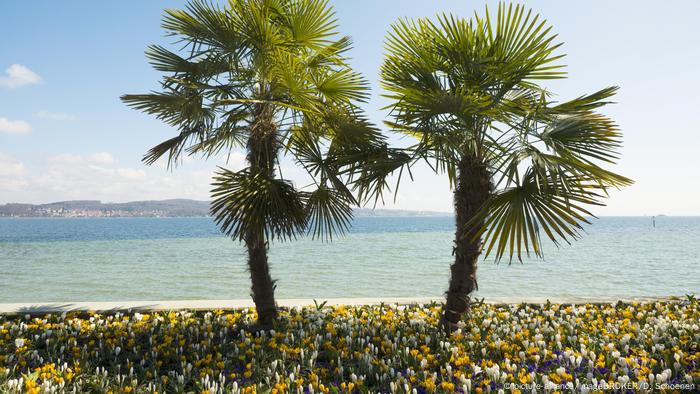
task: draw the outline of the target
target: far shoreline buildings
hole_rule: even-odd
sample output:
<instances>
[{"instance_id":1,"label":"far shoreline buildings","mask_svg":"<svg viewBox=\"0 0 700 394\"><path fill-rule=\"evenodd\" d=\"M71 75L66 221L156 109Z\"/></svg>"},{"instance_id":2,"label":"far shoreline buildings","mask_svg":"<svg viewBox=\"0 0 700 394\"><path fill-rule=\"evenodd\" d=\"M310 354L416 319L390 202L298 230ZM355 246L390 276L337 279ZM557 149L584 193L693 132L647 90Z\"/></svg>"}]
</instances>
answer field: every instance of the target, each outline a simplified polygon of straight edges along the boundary
<instances>
[{"instance_id":1,"label":"far shoreline buildings","mask_svg":"<svg viewBox=\"0 0 700 394\"><path fill-rule=\"evenodd\" d=\"M183 199L173 199L175 200L151 201L140 201L121 203L105 203L95 200L85 200L67 201L44 204L33 204L11 203L0 205L0 217L79 218L84 217L88 218L109 217L206 217L209 213L209 202Z\"/></svg>"},{"instance_id":2,"label":"far shoreline buildings","mask_svg":"<svg viewBox=\"0 0 700 394\"><path fill-rule=\"evenodd\" d=\"M57 202L45 204L38 204L14 203L0 204L0 218L89 218L148 217L152 218L183 217L209 217L210 202L185 199L170 199L172 200L148 201L139 201L120 203L106 203L96 200L78 200ZM395 209L384 209L356 208L353 213L355 217L452 217L451 213L428 211L419 211Z\"/></svg>"}]
</instances>

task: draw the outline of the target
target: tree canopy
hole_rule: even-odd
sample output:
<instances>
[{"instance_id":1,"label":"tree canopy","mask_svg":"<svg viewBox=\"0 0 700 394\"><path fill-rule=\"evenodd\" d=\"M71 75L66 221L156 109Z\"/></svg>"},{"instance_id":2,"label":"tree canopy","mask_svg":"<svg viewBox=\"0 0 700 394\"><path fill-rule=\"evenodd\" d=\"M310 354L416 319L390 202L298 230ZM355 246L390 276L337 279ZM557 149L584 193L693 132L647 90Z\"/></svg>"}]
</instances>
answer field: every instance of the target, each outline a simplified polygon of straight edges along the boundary
<instances>
[{"instance_id":1,"label":"tree canopy","mask_svg":"<svg viewBox=\"0 0 700 394\"><path fill-rule=\"evenodd\" d=\"M523 254L542 255L540 230L556 243L576 238L591 215L587 205L600 205L609 188L630 185L632 181L603 167L617 163L622 136L616 124L599 110L609 103L617 88L611 87L560 103L539 81L566 77L564 66L558 62L564 55L556 53L560 46L546 21L523 6L500 3L494 16L487 8L483 17L476 13L469 19L442 14L434 20L423 18L413 20L403 19L392 25L386 44L387 55L381 69L382 84L390 101L391 120L385 123L394 131L415 137L419 141L407 150L414 160L424 160L437 172L447 174L453 187L457 181L459 161L465 157L472 157L487 165L493 188L491 196L472 222L483 223L477 231L463 237L483 238L486 254L493 253L497 260L505 256L521 258Z\"/></svg>"}]
</instances>

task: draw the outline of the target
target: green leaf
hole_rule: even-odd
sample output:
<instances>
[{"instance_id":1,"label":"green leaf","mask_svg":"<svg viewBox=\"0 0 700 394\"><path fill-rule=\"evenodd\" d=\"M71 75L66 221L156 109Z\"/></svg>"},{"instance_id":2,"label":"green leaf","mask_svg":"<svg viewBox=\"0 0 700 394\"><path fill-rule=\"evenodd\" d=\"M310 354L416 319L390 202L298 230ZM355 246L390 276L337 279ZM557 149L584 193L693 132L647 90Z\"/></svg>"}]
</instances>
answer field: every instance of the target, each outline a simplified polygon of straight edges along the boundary
<instances>
[{"instance_id":1,"label":"green leaf","mask_svg":"<svg viewBox=\"0 0 700 394\"><path fill-rule=\"evenodd\" d=\"M211 211L215 222L223 233L235 239L243 240L252 233L264 235L266 239L275 239L286 240L294 238L305 230L307 223L307 216L305 206L305 196L296 190L290 182L280 179L272 178L262 173L252 173L247 169L235 172L219 167L214 177L213 182Z\"/></svg>"},{"instance_id":2,"label":"green leaf","mask_svg":"<svg viewBox=\"0 0 700 394\"><path fill-rule=\"evenodd\" d=\"M507 253L511 260L515 255L520 260L524 254L529 255L531 250L538 256L542 256L540 229L557 245L561 241L568 242L579 237L583 223L589 223L588 217L594 216L583 206L588 205L601 205L601 187L591 179L579 178L568 179L567 183L574 186L569 189L563 187L549 178L547 187L541 187L532 170L523 177L521 184L507 188L496 193L473 221L484 220L484 224L475 237L484 237L485 256L492 254L498 261Z\"/></svg>"},{"instance_id":3,"label":"green leaf","mask_svg":"<svg viewBox=\"0 0 700 394\"><path fill-rule=\"evenodd\" d=\"M333 233L343 234L349 229L353 215L353 211L351 205L354 205L354 199L349 198L346 193L325 186L321 186L308 195L307 206L309 222L308 233L317 238L332 240Z\"/></svg>"},{"instance_id":4,"label":"green leaf","mask_svg":"<svg viewBox=\"0 0 700 394\"><path fill-rule=\"evenodd\" d=\"M220 5L203 0L192 0L182 10L167 9L162 22L166 33L177 40L175 49L158 45L149 46L145 55L156 70L162 72L161 89L155 92L121 96L126 105L150 115L173 127L173 136L150 149L143 158L148 165L165 156L173 167L186 155L212 156L246 149L248 168L236 173L221 169L214 178L212 213L223 231L234 238L243 239L251 232L261 232L264 237L286 239L308 231L324 239L335 231L345 231L349 206L360 204L355 194L370 195L380 194L392 169L403 168L407 160L396 153L387 147L386 138L364 116L357 104L368 99L368 82L348 66L345 55L351 47L351 39L339 35L335 13L326 0L231 0ZM315 192L299 192L287 181L278 178L281 155L289 155L310 174Z\"/></svg>"}]
</instances>

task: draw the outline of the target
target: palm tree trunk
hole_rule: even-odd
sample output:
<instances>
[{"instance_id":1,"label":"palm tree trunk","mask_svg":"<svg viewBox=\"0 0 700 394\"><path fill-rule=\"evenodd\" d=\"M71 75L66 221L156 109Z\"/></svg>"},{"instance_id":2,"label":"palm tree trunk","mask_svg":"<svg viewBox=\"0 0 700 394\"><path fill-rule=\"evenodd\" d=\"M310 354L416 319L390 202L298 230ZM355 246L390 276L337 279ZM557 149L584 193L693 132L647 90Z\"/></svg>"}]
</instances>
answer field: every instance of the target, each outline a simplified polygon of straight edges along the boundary
<instances>
[{"instance_id":1,"label":"palm tree trunk","mask_svg":"<svg viewBox=\"0 0 700 394\"><path fill-rule=\"evenodd\" d=\"M245 235L245 241L248 253L248 267L250 272L252 285L251 289L258 316L258 324L262 329L271 328L272 323L277 316L277 307L274 296L275 281L271 278L267 254L268 245L265 234L264 228L249 228ZM261 104L256 106L254 120L251 125L250 134L247 146L247 160L250 165L250 176L263 173L272 178L275 174L275 166L279 149L279 143L277 133L277 126L274 122L274 109L269 105Z\"/></svg>"},{"instance_id":2,"label":"palm tree trunk","mask_svg":"<svg viewBox=\"0 0 700 394\"><path fill-rule=\"evenodd\" d=\"M271 327L272 323L277 316L277 307L274 296L275 285L270 273L267 254L267 244L262 233L257 231L249 231L246 236L245 241L248 253L248 265L252 284L251 288L254 301L258 315L258 324L263 328L267 328Z\"/></svg>"},{"instance_id":3,"label":"palm tree trunk","mask_svg":"<svg viewBox=\"0 0 700 394\"><path fill-rule=\"evenodd\" d=\"M447 330L452 330L461 319L462 315L469 310L470 296L472 292L478 289L476 272L478 259L481 252L481 241L473 237L483 224L483 220L473 220L489 197L491 189L490 176L486 166L479 158L471 156L464 156L459 164L457 186L454 193L454 201L456 216L456 230L454 252L455 260L451 267L451 276L448 290L446 294L446 303L442 318L442 324Z\"/></svg>"}]
</instances>

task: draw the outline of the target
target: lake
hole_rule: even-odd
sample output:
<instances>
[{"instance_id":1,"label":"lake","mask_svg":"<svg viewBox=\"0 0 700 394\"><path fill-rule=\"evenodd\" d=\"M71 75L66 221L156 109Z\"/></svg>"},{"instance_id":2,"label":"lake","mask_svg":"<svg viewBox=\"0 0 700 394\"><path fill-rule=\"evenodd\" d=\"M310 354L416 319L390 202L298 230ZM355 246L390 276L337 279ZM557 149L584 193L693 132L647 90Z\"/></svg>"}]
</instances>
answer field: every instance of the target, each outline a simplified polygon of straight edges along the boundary
<instances>
[{"instance_id":1,"label":"lake","mask_svg":"<svg viewBox=\"0 0 700 394\"><path fill-rule=\"evenodd\" d=\"M0 302L118 301L123 300L225 299L248 298L250 293L245 250L237 243L221 235L210 218L9 218L0 220ZM520 262L484 260L479 267L479 297L617 297L681 295L700 292L700 217L657 217L655 228L650 217L605 217L593 221L580 241L558 248L546 242L544 259L527 258ZM270 258L273 277L278 280L276 294L280 298L393 297L439 297L446 291L452 248L454 223L452 217L360 217L355 220L351 232L330 242L321 242L306 238L271 245Z\"/></svg>"}]
</instances>

